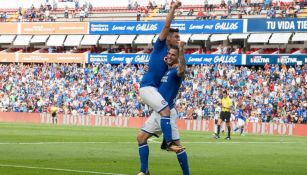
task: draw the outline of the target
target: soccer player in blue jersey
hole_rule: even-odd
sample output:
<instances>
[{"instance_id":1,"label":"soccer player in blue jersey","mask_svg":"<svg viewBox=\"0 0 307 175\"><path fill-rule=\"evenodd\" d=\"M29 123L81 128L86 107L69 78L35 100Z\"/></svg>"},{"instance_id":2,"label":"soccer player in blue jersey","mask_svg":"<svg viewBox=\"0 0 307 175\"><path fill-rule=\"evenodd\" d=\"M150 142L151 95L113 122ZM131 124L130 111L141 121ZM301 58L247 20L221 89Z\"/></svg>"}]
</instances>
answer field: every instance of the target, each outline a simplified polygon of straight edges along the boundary
<instances>
[{"instance_id":1,"label":"soccer player in blue jersey","mask_svg":"<svg viewBox=\"0 0 307 175\"><path fill-rule=\"evenodd\" d=\"M177 8L181 6L181 1L176 1L172 6L168 14L163 28L154 46L152 55L150 60L148 64L148 71L144 75L140 84L140 96L144 103L148 104L153 110L161 115L161 120L160 124L165 140L167 144L167 149L171 151L177 151L183 148L177 145L172 142L172 132L170 122L170 108L168 103L161 95L158 91L160 84L161 79L167 70L167 66L164 61L164 59L167 54L170 47L177 45L180 40L180 37L178 33L178 29L170 29L172 19L174 18L174 13Z\"/></svg>"},{"instance_id":2,"label":"soccer player in blue jersey","mask_svg":"<svg viewBox=\"0 0 307 175\"><path fill-rule=\"evenodd\" d=\"M246 119L244 116L244 114L243 109L239 109L238 112L237 110L235 116L237 120L237 127L234 129L234 133L235 132L240 129L240 135L243 136L244 136L244 130Z\"/></svg>"},{"instance_id":3,"label":"soccer player in blue jersey","mask_svg":"<svg viewBox=\"0 0 307 175\"><path fill-rule=\"evenodd\" d=\"M165 57L165 61L168 66L168 69L164 76L162 77L160 86L158 89L158 91L163 97L167 102L170 109L171 109L170 116L170 122L171 126L172 134L171 138L175 145L181 146L178 128L176 127L177 112L174 107L175 103L175 99L177 95L182 82L184 78L186 66L185 59L183 54L183 50L184 42L179 42L179 48L176 46L172 46L169 50L167 56ZM160 126L160 122L164 119L155 110L150 117L146 122L142 129L138 135L137 139L139 144L139 150L141 162L141 171L138 175L149 175L148 166L149 149L146 141L152 136L160 137L159 136L162 130L162 126ZM182 170L183 175L190 175L189 170L187 154L184 148L176 151L177 157Z\"/></svg>"}]
</instances>

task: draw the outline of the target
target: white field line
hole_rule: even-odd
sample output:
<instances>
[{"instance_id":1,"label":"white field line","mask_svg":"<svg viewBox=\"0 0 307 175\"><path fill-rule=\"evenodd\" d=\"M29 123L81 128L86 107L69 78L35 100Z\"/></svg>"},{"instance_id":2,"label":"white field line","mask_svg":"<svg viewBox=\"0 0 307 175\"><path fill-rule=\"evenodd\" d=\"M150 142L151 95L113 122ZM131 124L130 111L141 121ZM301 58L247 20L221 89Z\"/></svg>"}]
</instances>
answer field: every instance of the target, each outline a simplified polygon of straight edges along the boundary
<instances>
[{"instance_id":1,"label":"white field line","mask_svg":"<svg viewBox=\"0 0 307 175\"><path fill-rule=\"evenodd\" d=\"M138 144L135 142L0 142L0 145L36 145L61 144L112 144L116 143L123 144ZM290 144L305 143L303 142L295 142L277 141L263 142L259 141L251 142L244 142L226 141L222 142L216 141L212 142L181 142L184 144ZM161 142L162 141L150 140L149 139L149 143L160 144Z\"/></svg>"},{"instance_id":2,"label":"white field line","mask_svg":"<svg viewBox=\"0 0 307 175\"><path fill-rule=\"evenodd\" d=\"M0 163L0 167L18 168L26 169L30 169L47 170L56 171L69 172L82 173L89 174L93 174L110 175L126 175L128 174L123 174L109 173L103 172L87 171L78 170L68 169L54 168L38 167L29 166L17 165L1 164Z\"/></svg>"}]
</instances>

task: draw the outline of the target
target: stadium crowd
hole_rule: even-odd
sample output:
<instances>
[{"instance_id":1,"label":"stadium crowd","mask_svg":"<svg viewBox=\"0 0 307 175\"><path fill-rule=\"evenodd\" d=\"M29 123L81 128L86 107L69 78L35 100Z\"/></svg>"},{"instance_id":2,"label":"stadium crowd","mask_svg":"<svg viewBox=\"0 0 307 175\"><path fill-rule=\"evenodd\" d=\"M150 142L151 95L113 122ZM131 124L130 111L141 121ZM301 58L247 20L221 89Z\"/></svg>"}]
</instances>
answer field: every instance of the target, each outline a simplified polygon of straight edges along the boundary
<instances>
[{"instance_id":1,"label":"stadium crowd","mask_svg":"<svg viewBox=\"0 0 307 175\"><path fill-rule=\"evenodd\" d=\"M99 115L132 117L136 116L148 116L150 112L148 106L142 104L138 95L139 84L142 75L146 69L143 65L118 65L102 64L81 66L76 64L0 64L0 111L29 112L41 113L48 112L48 107L57 106L60 113L78 115L88 114ZM248 121L255 122L260 121L264 122L297 123L307 123L307 103L306 99L307 93L307 65L286 67L285 65L266 65L262 67L241 67L225 64L217 64L215 65L193 65L188 68L187 75L176 103L179 117L184 118L206 119L213 118L215 107L219 105L223 89L227 89L236 108L243 108Z\"/></svg>"},{"instance_id":2,"label":"stadium crowd","mask_svg":"<svg viewBox=\"0 0 307 175\"><path fill-rule=\"evenodd\" d=\"M187 16L195 16L195 19L201 20L204 19L217 19L238 18L242 18L243 14L247 19L251 15L262 18L266 16L268 18L294 18L298 17L298 14L303 13L307 15L303 10L307 4L307 0L223 0L219 1L207 0L200 1L198 5L189 5L184 6L175 14L178 16L186 15ZM58 3L63 2L53 0L40 5L39 7L35 7L33 4L29 7L19 7L16 13L4 11L0 9L0 22L12 21L9 18L15 18L19 22L57 21L58 18L63 18L67 21L68 18L79 18L81 22L86 18L91 16L91 14L108 12L103 9L98 10L94 8L90 0L79 2L79 0L73 0L74 7L58 8ZM174 0L166 0L161 3L161 1L149 0L147 5L137 0L127 0L127 8L125 9L114 11L114 15L122 13L136 12L137 20L140 20L141 16L147 17L151 13L156 13L153 11L157 8L159 13L167 13L170 8L171 4L175 2Z\"/></svg>"}]
</instances>

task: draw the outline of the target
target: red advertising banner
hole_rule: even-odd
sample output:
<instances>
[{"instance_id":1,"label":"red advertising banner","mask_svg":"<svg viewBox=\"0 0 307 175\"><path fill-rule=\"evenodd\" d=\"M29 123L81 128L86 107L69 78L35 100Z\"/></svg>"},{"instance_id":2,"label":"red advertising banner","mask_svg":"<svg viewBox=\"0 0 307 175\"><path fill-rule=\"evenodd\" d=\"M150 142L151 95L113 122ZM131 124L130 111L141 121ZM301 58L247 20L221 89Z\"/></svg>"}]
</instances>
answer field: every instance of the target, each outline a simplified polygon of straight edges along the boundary
<instances>
[{"instance_id":1,"label":"red advertising banner","mask_svg":"<svg viewBox=\"0 0 307 175\"><path fill-rule=\"evenodd\" d=\"M141 128L147 119L148 118L128 117L114 117L100 116L88 115L84 116L60 115L58 118L58 124L61 125L89 126L93 126L100 127L98 126L109 127L135 128ZM307 125L301 124L287 124L265 123L247 123L246 127L245 132L249 134L264 135L275 135L298 136L307 136ZM0 112L0 122L16 122L31 123L52 124L52 118L49 114L27 113L10 113ZM214 120L177 120L177 125L180 130L185 130L200 131L213 132ZM234 122L232 128L236 127Z\"/></svg>"},{"instance_id":2,"label":"red advertising banner","mask_svg":"<svg viewBox=\"0 0 307 175\"><path fill-rule=\"evenodd\" d=\"M18 28L17 23L1 23L0 26L0 34L17 34L18 32Z\"/></svg>"},{"instance_id":3,"label":"red advertising banner","mask_svg":"<svg viewBox=\"0 0 307 175\"><path fill-rule=\"evenodd\" d=\"M52 22L48 23L21 23L21 29L20 34L66 34L87 34L88 32L88 23L84 22L75 22L71 23L57 22Z\"/></svg>"},{"instance_id":4,"label":"red advertising banner","mask_svg":"<svg viewBox=\"0 0 307 175\"><path fill-rule=\"evenodd\" d=\"M86 55L81 53L77 54L78 53L18 53L18 57L17 61L19 62L23 62L32 63L32 62L37 63L78 63L85 63L86 59Z\"/></svg>"}]
</instances>

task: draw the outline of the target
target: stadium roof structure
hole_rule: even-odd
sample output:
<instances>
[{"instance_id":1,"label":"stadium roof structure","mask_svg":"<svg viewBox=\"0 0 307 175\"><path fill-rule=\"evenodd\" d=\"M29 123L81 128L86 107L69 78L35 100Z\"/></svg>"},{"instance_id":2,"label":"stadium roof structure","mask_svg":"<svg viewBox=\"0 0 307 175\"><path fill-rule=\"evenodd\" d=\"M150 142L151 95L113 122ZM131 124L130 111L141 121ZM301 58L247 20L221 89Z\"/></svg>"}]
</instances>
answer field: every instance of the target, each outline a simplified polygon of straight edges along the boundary
<instances>
[{"instance_id":1,"label":"stadium roof structure","mask_svg":"<svg viewBox=\"0 0 307 175\"><path fill-rule=\"evenodd\" d=\"M247 39L249 35L248 33L244 33L240 34L239 33L237 34L232 34L228 36L230 37L227 37L231 40L236 39Z\"/></svg>"},{"instance_id":2,"label":"stadium roof structure","mask_svg":"<svg viewBox=\"0 0 307 175\"><path fill-rule=\"evenodd\" d=\"M253 35L252 33L248 39L248 43L267 43L269 40L272 34L273 33L254 33Z\"/></svg>"},{"instance_id":3,"label":"stadium roof structure","mask_svg":"<svg viewBox=\"0 0 307 175\"><path fill-rule=\"evenodd\" d=\"M113 43L114 45L119 36L117 35L102 35L99 41L99 44L111 44L112 45Z\"/></svg>"},{"instance_id":4,"label":"stadium roof structure","mask_svg":"<svg viewBox=\"0 0 307 175\"><path fill-rule=\"evenodd\" d=\"M48 40L46 45L48 46L52 46L56 47L59 46L63 46L64 41L66 37L66 35L51 35Z\"/></svg>"},{"instance_id":5,"label":"stadium roof structure","mask_svg":"<svg viewBox=\"0 0 307 175\"><path fill-rule=\"evenodd\" d=\"M30 43L30 41L32 37L32 35L18 35L14 41L13 44L15 46L28 46Z\"/></svg>"},{"instance_id":6,"label":"stadium roof structure","mask_svg":"<svg viewBox=\"0 0 307 175\"><path fill-rule=\"evenodd\" d=\"M227 39L229 35L230 34L212 34L210 38L211 43L212 42L219 41L223 41L227 40Z\"/></svg>"},{"instance_id":7,"label":"stadium roof structure","mask_svg":"<svg viewBox=\"0 0 307 175\"><path fill-rule=\"evenodd\" d=\"M186 42L187 44L191 36L191 34L180 34L180 40Z\"/></svg>"},{"instance_id":8,"label":"stadium roof structure","mask_svg":"<svg viewBox=\"0 0 307 175\"><path fill-rule=\"evenodd\" d=\"M153 42L154 44L157 40L159 36L159 34L158 34L153 38Z\"/></svg>"},{"instance_id":9,"label":"stadium roof structure","mask_svg":"<svg viewBox=\"0 0 307 175\"><path fill-rule=\"evenodd\" d=\"M138 35L134 42L134 44L151 44L153 40L153 37L154 39L155 35Z\"/></svg>"},{"instance_id":10,"label":"stadium roof structure","mask_svg":"<svg viewBox=\"0 0 307 175\"><path fill-rule=\"evenodd\" d=\"M136 36L137 35L120 35L117 40L116 43L117 44L132 44Z\"/></svg>"},{"instance_id":11,"label":"stadium roof structure","mask_svg":"<svg viewBox=\"0 0 307 175\"><path fill-rule=\"evenodd\" d=\"M292 41L295 41L293 42L298 41L307 41L307 33L295 33L293 37L292 36Z\"/></svg>"},{"instance_id":12,"label":"stadium roof structure","mask_svg":"<svg viewBox=\"0 0 307 175\"><path fill-rule=\"evenodd\" d=\"M49 37L49 35L34 35L30 42L31 44L38 43L46 43Z\"/></svg>"},{"instance_id":13,"label":"stadium roof structure","mask_svg":"<svg viewBox=\"0 0 307 175\"><path fill-rule=\"evenodd\" d=\"M64 43L64 46L79 46L83 37L83 35L68 35Z\"/></svg>"},{"instance_id":14,"label":"stadium roof structure","mask_svg":"<svg viewBox=\"0 0 307 175\"><path fill-rule=\"evenodd\" d=\"M278 44L286 44L288 43L290 38L292 35L292 33L273 33L273 35L272 35L270 40L269 43Z\"/></svg>"},{"instance_id":15,"label":"stadium roof structure","mask_svg":"<svg viewBox=\"0 0 307 175\"><path fill-rule=\"evenodd\" d=\"M205 41L209 39L210 34L193 34L190 38L190 40L195 41Z\"/></svg>"},{"instance_id":16,"label":"stadium roof structure","mask_svg":"<svg viewBox=\"0 0 307 175\"><path fill-rule=\"evenodd\" d=\"M17 36L15 35L1 35L0 38L0 44L11 44L15 38Z\"/></svg>"},{"instance_id":17,"label":"stadium roof structure","mask_svg":"<svg viewBox=\"0 0 307 175\"><path fill-rule=\"evenodd\" d=\"M84 36L80 44L83 46L96 45L97 45L98 41L100 37L100 35L84 35Z\"/></svg>"}]
</instances>

